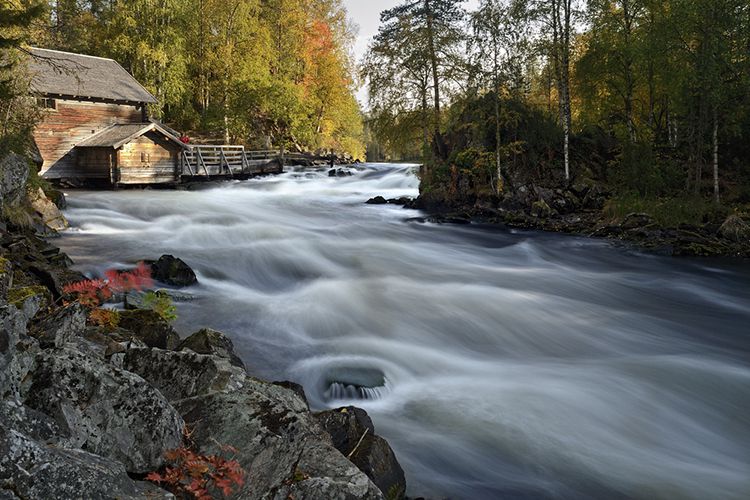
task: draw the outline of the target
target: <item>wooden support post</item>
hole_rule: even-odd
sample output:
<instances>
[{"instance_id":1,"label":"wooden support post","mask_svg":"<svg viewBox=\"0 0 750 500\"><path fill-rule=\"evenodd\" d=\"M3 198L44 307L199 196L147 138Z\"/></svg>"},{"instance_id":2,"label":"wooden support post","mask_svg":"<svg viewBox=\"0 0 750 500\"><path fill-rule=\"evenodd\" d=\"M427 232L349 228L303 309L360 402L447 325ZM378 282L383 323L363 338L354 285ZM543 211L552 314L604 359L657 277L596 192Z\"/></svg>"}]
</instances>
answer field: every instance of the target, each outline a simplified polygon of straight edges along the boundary
<instances>
[{"instance_id":1,"label":"wooden support post","mask_svg":"<svg viewBox=\"0 0 750 500\"><path fill-rule=\"evenodd\" d=\"M210 176L209 172L207 168L200 149L198 149L198 163L202 166L205 173L208 178L210 178Z\"/></svg>"},{"instance_id":2,"label":"wooden support post","mask_svg":"<svg viewBox=\"0 0 750 500\"><path fill-rule=\"evenodd\" d=\"M230 177L234 177L230 166L224 153L224 148L220 146L220 174L223 169L225 165Z\"/></svg>"},{"instance_id":3,"label":"wooden support post","mask_svg":"<svg viewBox=\"0 0 750 500\"><path fill-rule=\"evenodd\" d=\"M246 152L245 151L243 147L241 156L242 164L242 173L245 174L247 173L247 169L249 168L249 165Z\"/></svg>"}]
</instances>

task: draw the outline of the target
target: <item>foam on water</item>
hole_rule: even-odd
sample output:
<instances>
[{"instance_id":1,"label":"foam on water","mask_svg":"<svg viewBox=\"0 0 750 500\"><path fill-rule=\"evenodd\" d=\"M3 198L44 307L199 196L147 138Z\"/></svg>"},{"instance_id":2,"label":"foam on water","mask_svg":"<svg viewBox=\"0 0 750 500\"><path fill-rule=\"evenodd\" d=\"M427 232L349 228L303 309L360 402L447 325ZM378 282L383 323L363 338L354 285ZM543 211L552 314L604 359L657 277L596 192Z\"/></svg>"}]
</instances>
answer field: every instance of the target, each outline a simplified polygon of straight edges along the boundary
<instances>
[{"instance_id":1,"label":"foam on water","mask_svg":"<svg viewBox=\"0 0 750 500\"><path fill-rule=\"evenodd\" d=\"M410 494L469 499L498 498L750 498L750 272L746 263L668 259L616 248L603 241L493 228L419 224L405 220L422 214L397 207L363 205L369 197L415 196L418 186L413 166L363 165L350 177L328 177L326 171L291 171L279 176L217 185L200 191L70 192L68 215L75 228L60 240L81 270L94 274L167 252L180 256L196 270L201 284L191 289L197 300L178 304L178 327L185 333L206 325L228 332L253 373L272 379L291 379L303 384L313 407L321 408L354 403L369 410L378 432L389 439L407 472Z\"/></svg>"}]
</instances>

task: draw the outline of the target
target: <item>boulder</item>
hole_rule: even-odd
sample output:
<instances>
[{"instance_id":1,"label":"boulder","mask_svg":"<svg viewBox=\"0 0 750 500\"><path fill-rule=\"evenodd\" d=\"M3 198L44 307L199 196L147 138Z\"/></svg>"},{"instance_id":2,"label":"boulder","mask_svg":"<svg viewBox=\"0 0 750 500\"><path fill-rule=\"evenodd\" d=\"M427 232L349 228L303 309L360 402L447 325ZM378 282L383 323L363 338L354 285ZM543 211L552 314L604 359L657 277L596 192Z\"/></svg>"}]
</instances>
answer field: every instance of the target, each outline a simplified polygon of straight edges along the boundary
<instances>
[{"instance_id":1,"label":"boulder","mask_svg":"<svg viewBox=\"0 0 750 500\"><path fill-rule=\"evenodd\" d=\"M160 391L168 400L173 401L220 391L231 391L242 387L246 374L245 369L231 365L229 360L224 358L199 354L189 351L180 352L146 348L130 348L125 351L122 368L140 376L152 386Z\"/></svg>"},{"instance_id":2,"label":"boulder","mask_svg":"<svg viewBox=\"0 0 750 500\"><path fill-rule=\"evenodd\" d=\"M540 218L546 218L552 216L554 213L552 208L543 200L538 200L532 204L531 211L532 216Z\"/></svg>"},{"instance_id":3,"label":"boulder","mask_svg":"<svg viewBox=\"0 0 750 500\"><path fill-rule=\"evenodd\" d=\"M56 445L61 437L65 437L56 422L51 417L26 406L15 400L0 401L0 424L19 432L31 438L36 441L52 445Z\"/></svg>"},{"instance_id":4,"label":"boulder","mask_svg":"<svg viewBox=\"0 0 750 500\"><path fill-rule=\"evenodd\" d=\"M224 333L211 329L206 328L194 333L181 342L177 350L190 350L196 353L221 357L229 360L232 365L245 369L245 366L241 359L235 354L233 343Z\"/></svg>"},{"instance_id":5,"label":"boulder","mask_svg":"<svg viewBox=\"0 0 750 500\"><path fill-rule=\"evenodd\" d=\"M69 227L69 223L63 215L57 205L47 197L43 190L40 188L34 193L30 194L29 199L31 206L41 219L45 226L54 231L63 231Z\"/></svg>"},{"instance_id":6,"label":"boulder","mask_svg":"<svg viewBox=\"0 0 750 500\"><path fill-rule=\"evenodd\" d=\"M369 199L366 203L366 204L377 205L383 205L388 203L388 201L382 196L376 196L376 197Z\"/></svg>"},{"instance_id":7,"label":"boulder","mask_svg":"<svg viewBox=\"0 0 750 500\"><path fill-rule=\"evenodd\" d=\"M375 483L387 499L400 499L405 497L406 485L404 473L387 441L376 435L372 421L364 410L350 406L318 413L316 416L331 437L334 445L340 452L348 458Z\"/></svg>"},{"instance_id":8,"label":"boulder","mask_svg":"<svg viewBox=\"0 0 750 500\"><path fill-rule=\"evenodd\" d=\"M133 481L127 474L122 464L81 450L57 448L44 445L0 422L0 491L12 492L11 498L20 498L32 500L67 500L76 498L97 499L111 499L174 498L166 492L150 485Z\"/></svg>"},{"instance_id":9,"label":"boulder","mask_svg":"<svg viewBox=\"0 0 750 500\"><path fill-rule=\"evenodd\" d=\"M26 336L26 319L22 312L12 305L0 306L0 398L13 398L18 396L21 377L21 364L19 358L18 344L22 338Z\"/></svg>"},{"instance_id":10,"label":"boulder","mask_svg":"<svg viewBox=\"0 0 750 500\"><path fill-rule=\"evenodd\" d=\"M650 215L643 213L631 213L625 216L623 221L620 225L622 229L627 230L631 230L641 228L645 228L654 225L654 219Z\"/></svg>"},{"instance_id":11,"label":"boulder","mask_svg":"<svg viewBox=\"0 0 750 500\"><path fill-rule=\"evenodd\" d=\"M54 418L62 430L70 436L64 443L71 448L81 448L109 459L121 462L129 473L144 473L158 469L163 463L164 452L180 446L184 424L182 419L161 393L137 375L114 367L99 358L91 357L69 347L58 350L42 352L36 356L36 366L31 375L31 382L23 394L25 405Z\"/></svg>"},{"instance_id":12,"label":"boulder","mask_svg":"<svg viewBox=\"0 0 750 500\"><path fill-rule=\"evenodd\" d=\"M750 224L737 215L730 215L723 223L719 229L718 233L722 237L733 242L740 243L750 243Z\"/></svg>"},{"instance_id":13,"label":"boulder","mask_svg":"<svg viewBox=\"0 0 750 500\"><path fill-rule=\"evenodd\" d=\"M52 301L51 294L47 288L42 286L32 286L26 287L11 288L8 292L8 302L16 307L23 312L26 318L30 320L41 310L51 305Z\"/></svg>"},{"instance_id":14,"label":"boulder","mask_svg":"<svg viewBox=\"0 0 750 500\"><path fill-rule=\"evenodd\" d=\"M29 159L15 153L10 153L0 158L0 205L12 205L17 203L22 200L25 195L26 189L26 185L29 175Z\"/></svg>"},{"instance_id":15,"label":"boulder","mask_svg":"<svg viewBox=\"0 0 750 500\"><path fill-rule=\"evenodd\" d=\"M156 262L150 262L152 271L153 278L160 282L175 286L182 287L191 285L197 283L197 278L193 270L182 260L171 255L162 255Z\"/></svg>"},{"instance_id":16,"label":"boulder","mask_svg":"<svg viewBox=\"0 0 750 500\"><path fill-rule=\"evenodd\" d=\"M120 318L119 327L130 332L130 337L138 339L145 343L148 347L152 347L171 350L176 348L180 342L180 337L170 324L155 312L150 310L132 310L120 312Z\"/></svg>"},{"instance_id":17,"label":"boulder","mask_svg":"<svg viewBox=\"0 0 750 500\"><path fill-rule=\"evenodd\" d=\"M79 303L75 302L71 304L55 311L51 316L40 321L32 325L29 331L30 335L38 340L41 347L45 349L52 348L61 348L74 337L83 335L86 325L86 314L82 306Z\"/></svg>"},{"instance_id":18,"label":"boulder","mask_svg":"<svg viewBox=\"0 0 750 500\"><path fill-rule=\"evenodd\" d=\"M229 445L238 450L234 457L246 472L245 484L237 497L248 499L276 499L299 498L322 499L383 499L382 493L363 473L331 445L330 437L308 411L306 402L293 391L248 377L242 388L231 392L218 392L174 402L192 432L191 437L202 454L223 454L222 447Z\"/></svg>"}]
</instances>

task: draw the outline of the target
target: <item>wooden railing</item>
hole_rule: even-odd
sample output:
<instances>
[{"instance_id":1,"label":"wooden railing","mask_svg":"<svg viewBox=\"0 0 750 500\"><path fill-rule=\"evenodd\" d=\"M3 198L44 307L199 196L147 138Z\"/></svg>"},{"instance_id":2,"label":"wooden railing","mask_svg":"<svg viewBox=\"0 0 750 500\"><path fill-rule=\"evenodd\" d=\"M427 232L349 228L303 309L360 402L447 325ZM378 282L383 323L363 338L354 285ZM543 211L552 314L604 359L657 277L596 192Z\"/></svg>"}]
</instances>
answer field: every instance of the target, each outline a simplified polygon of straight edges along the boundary
<instances>
[{"instance_id":1,"label":"wooden railing","mask_svg":"<svg viewBox=\"0 0 750 500\"><path fill-rule=\"evenodd\" d=\"M181 176L201 177L247 175L264 173L267 166L275 159L279 159L279 151L245 151L244 146L221 145L194 145L182 152L181 159Z\"/></svg>"}]
</instances>

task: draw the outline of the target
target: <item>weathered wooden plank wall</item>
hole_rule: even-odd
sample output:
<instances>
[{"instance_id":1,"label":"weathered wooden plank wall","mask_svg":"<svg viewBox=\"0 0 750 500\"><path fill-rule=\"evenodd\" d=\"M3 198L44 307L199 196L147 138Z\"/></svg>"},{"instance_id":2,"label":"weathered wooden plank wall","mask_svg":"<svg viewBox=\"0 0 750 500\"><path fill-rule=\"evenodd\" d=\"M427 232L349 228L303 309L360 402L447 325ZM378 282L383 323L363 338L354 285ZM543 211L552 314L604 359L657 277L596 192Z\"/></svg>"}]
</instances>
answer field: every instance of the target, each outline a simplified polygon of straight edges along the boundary
<instances>
[{"instance_id":1,"label":"weathered wooden plank wall","mask_svg":"<svg viewBox=\"0 0 750 500\"><path fill-rule=\"evenodd\" d=\"M42 155L44 162L41 172L47 178L76 177L77 162L73 148L78 142L111 125L118 123L139 123L143 120L141 112L137 107L113 104L58 100L56 109L47 110L46 115L36 129L34 133L34 137Z\"/></svg>"},{"instance_id":2,"label":"weathered wooden plank wall","mask_svg":"<svg viewBox=\"0 0 750 500\"><path fill-rule=\"evenodd\" d=\"M119 152L119 184L143 184L173 182L179 179L178 165L181 148L177 145L151 132L123 146Z\"/></svg>"}]
</instances>

